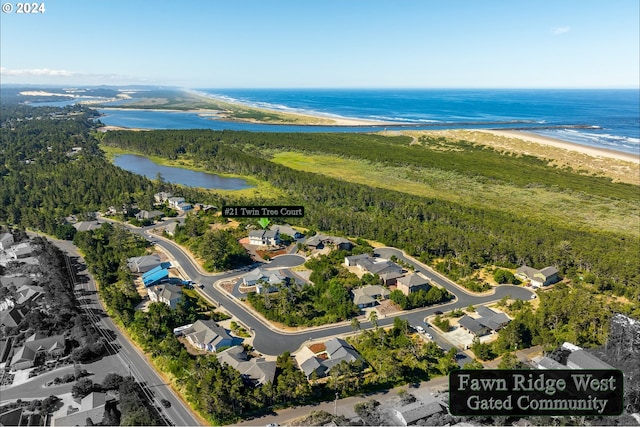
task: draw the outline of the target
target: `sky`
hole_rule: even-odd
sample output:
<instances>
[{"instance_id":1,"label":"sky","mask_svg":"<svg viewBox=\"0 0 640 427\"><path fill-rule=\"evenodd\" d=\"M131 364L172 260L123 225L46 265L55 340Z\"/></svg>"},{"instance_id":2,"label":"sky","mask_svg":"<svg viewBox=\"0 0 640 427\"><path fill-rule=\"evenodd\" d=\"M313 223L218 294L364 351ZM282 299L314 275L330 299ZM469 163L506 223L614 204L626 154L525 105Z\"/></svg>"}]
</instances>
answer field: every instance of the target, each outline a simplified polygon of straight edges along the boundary
<instances>
[{"instance_id":1,"label":"sky","mask_svg":"<svg viewBox=\"0 0 640 427\"><path fill-rule=\"evenodd\" d=\"M44 0L44 14L16 14L17 1L4 0L0 17L0 84L112 85L141 84L202 88L635 88L640 87L640 2L636 0L547 0L525 1L501 0L321 0L258 0Z\"/></svg>"}]
</instances>

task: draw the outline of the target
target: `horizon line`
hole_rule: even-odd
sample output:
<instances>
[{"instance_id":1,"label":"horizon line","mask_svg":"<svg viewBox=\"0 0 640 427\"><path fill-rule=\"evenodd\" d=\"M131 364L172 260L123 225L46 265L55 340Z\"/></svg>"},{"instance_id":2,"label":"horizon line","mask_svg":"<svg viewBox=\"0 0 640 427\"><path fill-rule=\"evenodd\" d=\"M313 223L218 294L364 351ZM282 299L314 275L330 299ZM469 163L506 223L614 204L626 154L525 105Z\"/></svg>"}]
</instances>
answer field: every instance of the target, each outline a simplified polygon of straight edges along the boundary
<instances>
[{"instance_id":1,"label":"horizon line","mask_svg":"<svg viewBox=\"0 0 640 427\"><path fill-rule=\"evenodd\" d=\"M226 86L218 87L212 86L204 87L206 86L188 87L183 85L161 84L151 84L147 83L143 84L134 83L126 84L97 84L23 83L0 83L0 87L5 86L11 86L46 87L55 88L78 87L90 88L95 87L113 87L117 88L126 87L150 87L171 88L185 90L199 90L206 89L229 90L640 90L640 86L494 86L383 86L257 86L253 87L247 86Z\"/></svg>"}]
</instances>

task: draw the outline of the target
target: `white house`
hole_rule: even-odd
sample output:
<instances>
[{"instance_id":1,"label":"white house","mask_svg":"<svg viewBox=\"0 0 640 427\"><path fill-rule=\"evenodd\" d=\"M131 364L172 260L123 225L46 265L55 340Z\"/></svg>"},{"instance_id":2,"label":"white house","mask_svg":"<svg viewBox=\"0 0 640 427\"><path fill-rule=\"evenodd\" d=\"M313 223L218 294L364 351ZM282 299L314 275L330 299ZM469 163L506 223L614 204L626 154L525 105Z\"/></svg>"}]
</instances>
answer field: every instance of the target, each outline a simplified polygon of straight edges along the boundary
<instances>
[{"instance_id":1,"label":"white house","mask_svg":"<svg viewBox=\"0 0 640 427\"><path fill-rule=\"evenodd\" d=\"M147 290L149 298L153 302L161 302L169 306L170 308L175 309L182 297L182 292L180 287L173 285L157 285L159 286L149 287Z\"/></svg>"},{"instance_id":2,"label":"white house","mask_svg":"<svg viewBox=\"0 0 640 427\"><path fill-rule=\"evenodd\" d=\"M13 235L9 232L4 233L0 234L0 250L5 250L7 249L14 244L14 239Z\"/></svg>"},{"instance_id":3,"label":"white house","mask_svg":"<svg viewBox=\"0 0 640 427\"><path fill-rule=\"evenodd\" d=\"M274 246L280 244L280 234L278 230L251 230L249 233L249 244L253 245L264 246Z\"/></svg>"}]
</instances>

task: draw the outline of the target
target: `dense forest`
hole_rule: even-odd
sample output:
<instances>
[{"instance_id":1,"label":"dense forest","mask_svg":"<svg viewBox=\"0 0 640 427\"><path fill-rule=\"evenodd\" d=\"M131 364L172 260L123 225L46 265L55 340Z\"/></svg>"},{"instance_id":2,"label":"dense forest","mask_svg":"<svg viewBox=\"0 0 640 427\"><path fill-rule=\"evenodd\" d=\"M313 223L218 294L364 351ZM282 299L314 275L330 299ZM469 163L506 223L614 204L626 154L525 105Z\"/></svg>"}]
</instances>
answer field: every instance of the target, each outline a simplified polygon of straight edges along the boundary
<instances>
[{"instance_id":1,"label":"dense forest","mask_svg":"<svg viewBox=\"0 0 640 427\"><path fill-rule=\"evenodd\" d=\"M211 171L251 176L269 183L286 195L277 203L305 205L306 216L296 223L313 229L375 240L404 250L453 277L469 277L488 264L511 269L524 263L536 268L555 265L570 282L540 295L538 309L528 302L502 303L514 319L491 346L473 346L479 357L488 358L539 343L551 347L566 340L582 346L599 346L607 340L607 324L616 311L637 315L640 278L637 255L640 249L637 237L581 228L529 216L524 212L514 215L498 210L478 208L441 199L416 196L397 191L379 189L292 169L272 162L270 152L285 150L363 158L396 166L427 165L466 174L481 180L505 182L515 187L544 186L558 193L577 192L622 200L637 200L637 187L547 167L535 158L508 156L471 146L459 152L436 153L407 145L407 138L367 135L291 134L197 131L115 132L96 134L95 113L82 107L38 108L2 104L0 123L0 222L68 236L64 216L137 203L142 208L151 208L154 192L168 190L190 199L219 206L234 202L263 203L265 199L243 200L206 191L155 182L110 165L99 148L99 138L103 143L140 153L174 159L187 159ZM125 326L143 347L153 351L154 362L175 378L190 402L214 423L229 422L272 406L304 403L334 389L346 395L356 391L346 380L352 374L364 382L363 366L345 366L324 386L310 387L287 353L279 358L276 382L256 389L244 383L235 370L219 364L215 357L192 357L170 332L172 326L201 315L188 303L174 313L157 306L147 314L137 314L133 308L140 300L123 260L146 252L147 243L119 227L104 224L100 230L76 234L74 241L83 251L111 314ZM443 373L453 368L452 358L431 348L414 348L406 342L406 327L399 323L390 330L365 331L353 342L369 364L368 380L393 384ZM317 289L317 299L309 302L333 318L349 318L350 310L343 290L336 290L336 279L351 280L327 264L317 266L318 272L330 273ZM177 238L192 239L209 255L216 252L204 242L205 230L196 221ZM346 302L342 307L330 307L327 297ZM221 242L234 246L228 236L217 235ZM424 139L423 144L439 143Z\"/></svg>"},{"instance_id":2,"label":"dense forest","mask_svg":"<svg viewBox=\"0 0 640 427\"><path fill-rule=\"evenodd\" d=\"M640 270L637 259L640 243L636 237L601 231L591 231L530 217L525 212L515 215L496 210L475 208L440 199L421 197L347 182L315 174L294 170L270 161L268 153L261 153L261 148L336 152L344 156L357 156L407 166L418 161L494 180L501 180L516 186L540 185L556 188L558 192L568 191L601 194L633 201L637 198L637 187L627 184L611 183L609 179L579 175L570 171L549 168L535 158L506 156L489 150L469 147L460 153L439 153L405 145L406 138L369 135L310 134L284 134L194 130L190 131L109 132L102 142L144 154L174 159L187 157L211 171L249 175L268 182L288 195L284 202L305 205L305 217L299 221L307 227L376 240L402 249L428 263L439 261L444 273L457 278L471 276L482 266L495 265L513 268L523 264L539 268L553 264L567 277L577 279L587 273L596 291L610 291L637 301L640 296Z\"/></svg>"}]
</instances>

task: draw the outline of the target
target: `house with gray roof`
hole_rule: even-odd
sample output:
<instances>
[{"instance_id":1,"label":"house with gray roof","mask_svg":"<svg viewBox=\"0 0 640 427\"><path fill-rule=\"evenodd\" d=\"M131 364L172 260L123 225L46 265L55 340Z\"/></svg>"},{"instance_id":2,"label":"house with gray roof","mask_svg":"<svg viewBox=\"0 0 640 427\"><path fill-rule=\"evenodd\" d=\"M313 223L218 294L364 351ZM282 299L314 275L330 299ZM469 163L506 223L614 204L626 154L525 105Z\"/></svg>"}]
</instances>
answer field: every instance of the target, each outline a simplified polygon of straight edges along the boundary
<instances>
[{"instance_id":1,"label":"house with gray roof","mask_svg":"<svg viewBox=\"0 0 640 427\"><path fill-rule=\"evenodd\" d=\"M165 304L171 308L171 309L175 309L182 298L182 289L177 286L168 284L164 284L147 288L148 295L151 302L160 302Z\"/></svg>"},{"instance_id":2,"label":"house with gray roof","mask_svg":"<svg viewBox=\"0 0 640 427\"><path fill-rule=\"evenodd\" d=\"M253 245L262 246L277 246L280 242L280 234L278 230L251 230L249 233L249 244Z\"/></svg>"},{"instance_id":3,"label":"house with gray roof","mask_svg":"<svg viewBox=\"0 0 640 427\"><path fill-rule=\"evenodd\" d=\"M508 324L512 320L504 313L500 312L496 312L487 307L481 306L477 306L475 312L481 316L476 318L466 315L459 319L458 324L470 333L476 336L480 336L485 335L493 331L498 331Z\"/></svg>"},{"instance_id":4,"label":"house with gray roof","mask_svg":"<svg viewBox=\"0 0 640 427\"><path fill-rule=\"evenodd\" d=\"M368 261L372 263L373 263L375 259L370 255L368 254L359 254L357 255L353 255L345 257L345 262L344 262L347 267L350 266L356 266L359 261Z\"/></svg>"},{"instance_id":5,"label":"house with gray roof","mask_svg":"<svg viewBox=\"0 0 640 427\"><path fill-rule=\"evenodd\" d=\"M354 304L361 308L370 307L376 305L378 300L388 298L390 291L384 287L380 285L370 285L359 288L356 288L352 290Z\"/></svg>"},{"instance_id":6,"label":"house with gray roof","mask_svg":"<svg viewBox=\"0 0 640 427\"><path fill-rule=\"evenodd\" d=\"M14 243L14 238L11 232L6 232L1 234L0 235L0 250L5 250L12 246Z\"/></svg>"},{"instance_id":7,"label":"house with gray roof","mask_svg":"<svg viewBox=\"0 0 640 427\"><path fill-rule=\"evenodd\" d=\"M151 220L159 217L163 217L164 216L164 212L157 210L150 211L144 210L140 210L135 216L137 220L141 221L147 219Z\"/></svg>"},{"instance_id":8,"label":"house with gray roof","mask_svg":"<svg viewBox=\"0 0 640 427\"><path fill-rule=\"evenodd\" d=\"M187 341L193 346L198 349L212 352L216 352L223 348L232 346L235 343L233 339L222 326L218 325L214 320L197 320L194 324L182 331L182 335L186 337Z\"/></svg>"},{"instance_id":9,"label":"house with gray roof","mask_svg":"<svg viewBox=\"0 0 640 427\"><path fill-rule=\"evenodd\" d=\"M555 360L550 358L546 356L543 356L537 363L537 369L567 369L567 366L560 363Z\"/></svg>"},{"instance_id":10,"label":"house with gray roof","mask_svg":"<svg viewBox=\"0 0 640 427\"><path fill-rule=\"evenodd\" d=\"M558 282L560 279L558 275L558 270L554 267L551 266L543 268L542 270L538 270L529 266L523 265L516 270L515 276L524 281L530 281L532 286L537 287L547 286L554 283Z\"/></svg>"},{"instance_id":11,"label":"house with gray roof","mask_svg":"<svg viewBox=\"0 0 640 427\"><path fill-rule=\"evenodd\" d=\"M273 382L275 378L276 366L276 362L272 361L267 361L263 358L255 358L249 359L244 348L240 345L236 345L217 353L217 357L220 363L225 363L238 371L244 380L254 385L260 385Z\"/></svg>"},{"instance_id":12,"label":"house with gray roof","mask_svg":"<svg viewBox=\"0 0 640 427\"><path fill-rule=\"evenodd\" d=\"M280 235L286 235L290 236L296 240L302 238L304 235L300 232L292 227L288 225L272 225L270 228L271 231L278 231Z\"/></svg>"},{"instance_id":13,"label":"house with gray roof","mask_svg":"<svg viewBox=\"0 0 640 427\"><path fill-rule=\"evenodd\" d=\"M266 292L276 292L278 289L278 285L283 283L288 284L290 279L277 270L268 270L258 267L243 276L238 282L243 286L255 286L258 294Z\"/></svg>"},{"instance_id":14,"label":"house with gray roof","mask_svg":"<svg viewBox=\"0 0 640 427\"><path fill-rule=\"evenodd\" d=\"M66 348L66 342L64 336L58 335L49 337L41 338L39 334L34 334L26 340L25 344L16 350L10 364L12 368L17 370L22 369L26 369L32 367L38 354L44 353L46 358L58 357L63 356Z\"/></svg>"},{"instance_id":15,"label":"house with gray roof","mask_svg":"<svg viewBox=\"0 0 640 427\"><path fill-rule=\"evenodd\" d=\"M97 425L103 421L107 405L113 401L113 398L109 397L104 393L100 392L93 392L81 399L80 407L80 411L62 416L54 417L51 422L51 427L62 426L76 426ZM91 420L92 424L87 424L87 420Z\"/></svg>"},{"instance_id":16,"label":"house with gray roof","mask_svg":"<svg viewBox=\"0 0 640 427\"><path fill-rule=\"evenodd\" d=\"M16 259L21 259L29 257L32 255L34 250L31 245L27 242L23 242L13 246L5 251L7 255Z\"/></svg>"},{"instance_id":17,"label":"house with gray roof","mask_svg":"<svg viewBox=\"0 0 640 427\"><path fill-rule=\"evenodd\" d=\"M488 334L492 329L482 324L477 320L467 315L465 315L458 320L458 325L470 333L475 336L482 336Z\"/></svg>"},{"instance_id":18,"label":"house with gray roof","mask_svg":"<svg viewBox=\"0 0 640 427\"><path fill-rule=\"evenodd\" d=\"M73 225L74 228L79 232L91 231L100 228L103 224L97 221L82 221L74 224Z\"/></svg>"},{"instance_id":19,"label":"house with gray roof","mask_svg":"<svg viewBox=\"0 0 640 427\"><path fill-rule=\"evenodd\" d=\"M427 400L421 399L393 409L391 411L395 419L399 421L399 425L407 426L415 423L420 420L431 416L444 410L443 406L435 399L432 398Z\"/></svg>"},{"instance_id":20,"label":"house with gray roof","mask_svg":"<svg viewBox=\"0 0 640 427\"><path fill-rule=\"evenodd\" d=\"M567 368L574 369L616 369L595 356L589 353L583 349L579 349L570 353L567 359Z\"/></svg>"},{"instance_id":21,"label":"house with gray roof","mask_svg":"<svg viewBox=\"0 0 640 427\"><path fill-rule=\"evenodd\" d=\"M303 362L300 366L300 368L308 379L314 375L319 378L325 376L328 368L324 365L324 360L318 357L314 356Z\"/></svg>"},{"instance_id":22,"label":"house with gray roof","mask_svg":"<svg viewBox=\"0 0 640 427\"><path fill-rule=\"evenodd\" d=\"M320 359L307 349L302 357L298 356L296 358L298 365L305 375L309 378L315 373L319 377L326 375L333 367L343 362L349 363L359 360L363 360L359 353L350 345L342 339L338 338L334 338L325 342L326 353L328 357L326 360Z\"/></svg>"},{"instance_id":23,"label":"house with gray roof","mask_svg":"<svg viewBox=\"0 0 640 427\"><path fill-rule=\"evenodd\" d=\"M127 260L127 265L132 273L145 273L161 265L162 263L158 254L153 254L137 257L132 257Z\"/></svg>"},{"instance_id":24,"label":"house with gray roof","mask_svg":"<svg viewBox=\"0 0 640 427\"><path fill-rule=\"evenodd\" d=\"M397 278L396 283L396 288L406 295L416 292L420 290L428 291L431 287L430 281L424 278L417 274L413 273L410 273L401 277Z\"/></svg>"},{"instance_id":25,"label":"house with gray roof","mask_svg":"<svg viewBox=\"0 0 640 427\"><path fill-rule=\"evenodd\" d=\"M318 233L308 239L305 243L309 248L314 249L322 249L327 246L334 247L338 249L351 250L354 246L352 242L342 237L332 236L322 234Z\"/></svg>"}]
</instances>

